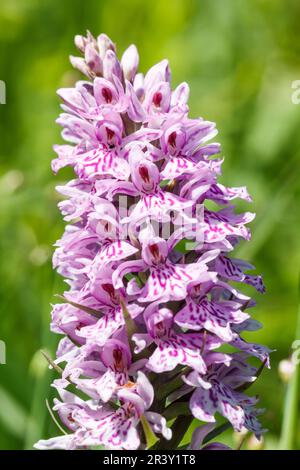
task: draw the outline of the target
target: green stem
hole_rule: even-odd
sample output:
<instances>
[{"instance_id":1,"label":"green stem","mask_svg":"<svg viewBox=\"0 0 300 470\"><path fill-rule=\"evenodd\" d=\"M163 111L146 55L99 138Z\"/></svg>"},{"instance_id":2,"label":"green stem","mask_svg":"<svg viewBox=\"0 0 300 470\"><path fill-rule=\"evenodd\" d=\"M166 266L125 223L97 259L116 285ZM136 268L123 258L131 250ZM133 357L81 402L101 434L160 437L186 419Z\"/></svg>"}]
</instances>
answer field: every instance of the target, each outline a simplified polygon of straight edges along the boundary
<instances>
[{"instance_id":1,"label":"green stem","mask_svg":"<svg viewBox=\"0 0 300 470\"><path fill-rule=\"evenodd\" d=\"M299 398L300 378L300 374L299 361L295 359L294 363L295 367L293 375L288 385L287 392L285 400L283 421L280 441L279 448L283 450L291 450L295 448L296 440L297 425L299 414L298 406ZM300 302L299 302L297 319L296 336L296 340L300 340ZM300 288L299 291L300 294Z\"/></svg>"}]
</instances>

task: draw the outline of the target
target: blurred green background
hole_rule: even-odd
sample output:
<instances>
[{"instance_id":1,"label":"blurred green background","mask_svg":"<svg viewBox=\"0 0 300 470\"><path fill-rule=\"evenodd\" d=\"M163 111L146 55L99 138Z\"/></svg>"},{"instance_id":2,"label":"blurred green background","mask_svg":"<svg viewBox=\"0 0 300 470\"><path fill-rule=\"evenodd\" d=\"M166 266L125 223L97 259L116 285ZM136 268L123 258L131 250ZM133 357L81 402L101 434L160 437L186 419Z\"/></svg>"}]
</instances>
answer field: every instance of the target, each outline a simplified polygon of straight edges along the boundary
<instances>
[{"instance_id":1,"label":"blurred green background","mask_svg":"<svg viewBox=\"0 0 300 470\"><path fill-rule=\"evenodd\" d=\"M265 296L254 295L259 304L251 313L264 324L264 329L250 335L253 341L263 343L276 350L272 356L272 370L264 372L252 391L261 395L261 405L267 410L263 417L263 424L270 430L265 440L265 448L276 448L281 433L285 387L278 374L278 362L291 354L291 344L295 337L298 297L298 277L300 262L299 238L300 170L300 105L291 104L292 81L300 79L300 37L299 28L300 0L0 0L0 79L5 81L7 88L6 105L0 105L0 302L1 315L0 338L7 343L7 365L0 365L0 449L30 448L37 439L58 433L45 406L45 398L51 398L51 374L39 351L42 347L53 354L58 337L49 333L50 307L55 292L62 292L63 283L51 268L52 243L62 234L63 224L56 206L58 199L53 187L69 176L67 172L54 177L50 170L50 162L53 157L52 144L60 142L59 127L53 123L59 112L59 101L55 92L57 88L72 85L79 76L69 66L68 55L76 53L72 37L89 29L96 35L104 31L116 42L120 53L133 41L139 47L142 71L163 58L170 58L174 85L184 80L189 82L191 89L191 114L216 121L225 159L222 182L232 185L247 185L254 199L251 209L259 214L252 225L253 237L251 242L241 246L239 253L257 266L257 271L263 273L267 288ZM225 438L230 440L233 435L230 431Z\"/></svg>"}]
</instances>

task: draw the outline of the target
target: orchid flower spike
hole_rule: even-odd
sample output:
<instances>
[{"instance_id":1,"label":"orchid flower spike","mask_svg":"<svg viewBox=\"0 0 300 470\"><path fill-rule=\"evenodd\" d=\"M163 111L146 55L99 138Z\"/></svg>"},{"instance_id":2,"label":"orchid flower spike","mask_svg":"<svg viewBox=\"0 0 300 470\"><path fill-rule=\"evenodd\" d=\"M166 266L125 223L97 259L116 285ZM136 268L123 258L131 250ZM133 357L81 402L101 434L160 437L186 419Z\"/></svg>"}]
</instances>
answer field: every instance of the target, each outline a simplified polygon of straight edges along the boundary
<instances>
[{"instance_id":1,"label":"orchid flower spike","mask_svg":"<svg viewBox=\"0 0 300 470\"><path fill-rule=\"evenodd\" d=\"M62 424L65 434L35 443L37 449L83 449L101 446L107 449L143 449L178 444L186 432L176 424L184 407L187 415L207 423L196 429L189 444L189 449L225 449L224 445L217 443L203 445L203 440L216 426L216 413L223 415L236 431L247 429L259 438L264 431L258 419L261 410L255 408L257 397L249 397L243 392L258 377L258 368L248 362L253 357L269 366L269 349L263 346L245 341L243 331L255 331L260 325L245 311L256 303L236 287L236 283L250 285L259 292L264 292L262 277L249 273L255 267L231 255L239 241L251 239L248 224L255 216L250 212L236 213L232 202L238 197L250 203L251 199L245 187L225 187L217 181L221 171L220 145L212 140L218 134L214 122L189 116L189 87L185 82L172 89L169 61L163 59L144 75L138 71L139 55L135 45L129 45L119 61L114 43L103 33L95 39L89 31L86 36L75 36L75 43L82 57L71 57L71 64L86 76L72 87L58 90L63 110L57 121L62 127L62 136L66 143L54 146L57 156L51 164L55 173L65 166L72 166L75 178L56 189L63 196L59 208L66 223L65 232L57 242L53 259L54 267L69 285L62 302L53 306L51 330L62 336L53 363L62 376L53 382L59 398L54 399L53 410ZM229 345L231 353L219 352L223 345ZM170 421L171 407L179 417ZM213 211L211 201L220 208Z\"/></svg>"}]
</instances>

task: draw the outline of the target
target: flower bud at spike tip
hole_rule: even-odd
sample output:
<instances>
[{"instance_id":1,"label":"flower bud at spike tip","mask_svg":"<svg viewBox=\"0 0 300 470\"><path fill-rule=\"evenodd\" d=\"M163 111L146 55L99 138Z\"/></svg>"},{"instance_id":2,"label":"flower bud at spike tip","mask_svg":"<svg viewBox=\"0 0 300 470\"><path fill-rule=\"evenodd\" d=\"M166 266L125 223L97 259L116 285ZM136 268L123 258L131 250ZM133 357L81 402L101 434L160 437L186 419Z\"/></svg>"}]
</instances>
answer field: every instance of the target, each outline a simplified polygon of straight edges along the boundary
<instances>
[{"instance_id":1,"label":"flower bud at spike tip","mask_svg":"<svg viewBox=\"0 0 300 470\"><path fill-rule=\"evenodd\" d=\"M74 41L75 45L80 52L84 52L86 43L86 39L82 36L80 35L76 35Z\"/></svg>"},{"instance_id":2,"label":"flower bud at spike tip","mask_svg":"<svg viewBox=\"0 0 300 470\"><path fill-rule=\"evenodd\" d=\"M99 51L99 55L102 60L103 60L108 50L111 50L115 52L116 49L114 44L106 34L100 34L97 39L97 42Z\"/></svg>"},{"instance_id":3,"label":"flower bud at spike tip","mask_svg":"<svg viewBox=\"0 0 300 470\"><path fill-rule=\"evenodd\" d=\"M131 45L124 53L121 60L121 65L125 79L132 81L134 78L138 67L139 61L139 57L137 49L135 45Z\"/></svg>"},{"instance_id":4,"label":"flower bud at spike tip","mask_svg":"<svg viewBox=\"0 0 300 470\"><path fill-rule=\"evenodd\" d=\"M83 58L72 56L70 56L70 61L73 67L78 70L85 75L90 78L92 78L94 75L90 68L87 64L85 60Z\"/></svg>"}]
</instances>

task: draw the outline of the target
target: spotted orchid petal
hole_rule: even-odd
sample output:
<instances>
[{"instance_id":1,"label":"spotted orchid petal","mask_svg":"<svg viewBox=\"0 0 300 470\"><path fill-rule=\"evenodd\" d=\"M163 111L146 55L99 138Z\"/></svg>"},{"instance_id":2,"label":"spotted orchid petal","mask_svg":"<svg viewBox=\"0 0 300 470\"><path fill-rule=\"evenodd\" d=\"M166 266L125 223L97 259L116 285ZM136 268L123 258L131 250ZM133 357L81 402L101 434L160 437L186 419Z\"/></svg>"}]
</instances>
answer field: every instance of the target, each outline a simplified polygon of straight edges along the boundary
<instances>
[{"instance_id":1,"label":"spotted orchid petal","mask_svg":"<svg viewBox=\"0 0 300 470\"><path fill-rule=\"evenodd\" d=\"M215 334L225 341L229 341L235 338L236 334L231 330L230 325L232 323L241 323L250 317L248 315L240 310L234 310L225 302L221 303L210 301L204 299L197 303L190 301L187 304L180 312L178 312L175 318L175 322L183 328L195 330L200 330L204 328L208 331Z\"/></svg>"}]
</instances>

